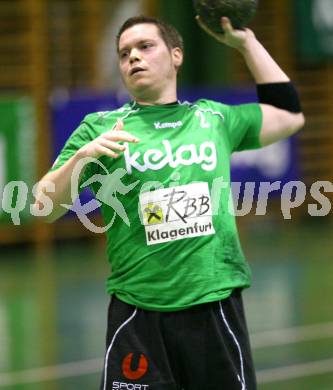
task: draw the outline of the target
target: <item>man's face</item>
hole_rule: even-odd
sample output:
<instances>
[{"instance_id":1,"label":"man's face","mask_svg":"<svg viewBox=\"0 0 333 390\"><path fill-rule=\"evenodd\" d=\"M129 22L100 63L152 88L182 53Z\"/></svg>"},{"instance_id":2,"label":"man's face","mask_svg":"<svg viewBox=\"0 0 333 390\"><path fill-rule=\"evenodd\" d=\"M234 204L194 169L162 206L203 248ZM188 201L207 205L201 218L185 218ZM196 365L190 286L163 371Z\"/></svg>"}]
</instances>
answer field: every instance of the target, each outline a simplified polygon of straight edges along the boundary
<instances>
[{"instance_id":1,"label":"man's face","mask_svg":"<svg viewBox=\"0 0 333 390\"><path fill-rule=\"evenodd\" d=\"M170 83L176 85L177 69L181 64L182 60L182 54L181 50L177 48L169 50L159 33L158 27L153 24L144 23L146 24L138 24L124 31L120 37L119 44L119 61L121 74L124 82L130 93L135 97L147 97L160 94L165 90L170 88Z\"/></svg>"}]
</instances>

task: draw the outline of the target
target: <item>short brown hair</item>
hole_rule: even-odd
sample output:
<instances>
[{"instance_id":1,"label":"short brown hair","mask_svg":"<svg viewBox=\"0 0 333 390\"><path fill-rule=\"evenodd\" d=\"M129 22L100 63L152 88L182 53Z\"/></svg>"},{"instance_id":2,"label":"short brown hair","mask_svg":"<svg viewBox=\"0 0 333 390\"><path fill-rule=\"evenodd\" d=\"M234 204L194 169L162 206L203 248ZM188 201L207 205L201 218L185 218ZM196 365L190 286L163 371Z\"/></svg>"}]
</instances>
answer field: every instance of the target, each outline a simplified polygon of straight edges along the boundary
<instances>
[{"instance_id":1,"label":"short brown hair","mask_svg":"<svg viewBox=\"0 0 333 390\"><path fill-rule=\"evenodd\" d=\"M163 40L168 48L170 50L174 48L180 48L184 53L184 48L183 39L181 35L176 28L156 18L149 17L143 16L138 16L132 17L126 20L120 28L116 38L117 51L119 51L119 43L120 37L124 31L138 24L151 24L155 25L158 29L160 35Z\"/></svg>"}]
</instances>

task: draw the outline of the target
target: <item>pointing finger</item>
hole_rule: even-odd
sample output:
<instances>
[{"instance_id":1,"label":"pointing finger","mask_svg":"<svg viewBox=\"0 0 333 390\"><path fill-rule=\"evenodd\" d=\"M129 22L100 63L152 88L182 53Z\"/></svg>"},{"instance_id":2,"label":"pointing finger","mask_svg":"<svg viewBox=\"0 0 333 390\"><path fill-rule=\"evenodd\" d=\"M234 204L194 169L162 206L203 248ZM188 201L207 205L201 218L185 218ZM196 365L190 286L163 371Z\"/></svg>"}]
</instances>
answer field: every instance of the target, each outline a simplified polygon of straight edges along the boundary
<instances>
[{"instance_id":1,"label":"pointing finger","mask_svg":"<svg viewBox=\"0 0 333 390\"><path fill-rule=\"evenodd\" d=\"M116 132L115 133L114 129L103 134L103 137L112 141L116 141L135 142L139 142L139 139L133 135L125 131L121 130L119 130Z\"/></svg>"},{"instance_id":2,"label":"pointing finger","mask_svg":"<svg viewBox=\"0 0 333 390\"><path fill-rule=\"evenodd\" d=\"M123 130L124 126L124 124L122 120L120 119L118 119L115 127L114 130Z\"/></svg>"}]
</instances>

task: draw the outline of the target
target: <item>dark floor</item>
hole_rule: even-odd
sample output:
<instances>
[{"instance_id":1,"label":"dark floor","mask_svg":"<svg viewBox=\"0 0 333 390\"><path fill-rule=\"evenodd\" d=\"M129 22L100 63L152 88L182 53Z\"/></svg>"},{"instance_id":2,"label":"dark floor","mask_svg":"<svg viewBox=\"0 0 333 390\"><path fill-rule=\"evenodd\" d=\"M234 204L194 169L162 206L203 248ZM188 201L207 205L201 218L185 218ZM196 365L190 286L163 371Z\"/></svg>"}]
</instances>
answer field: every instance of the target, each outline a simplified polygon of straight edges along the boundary
<instances>
[{"instance_id":1,"label":"dark floor","mask_svg":"<svg viewBox=\"0 0 333 390\"><path fill-rule=\"evenodd\" d=\"M0 389L13 390L97 390L103 362L107 299L103 288L108 269L103 248L94 242L66 242L38 259L29 248L0 248ZM333 238L333 227L319 223L311 226L304 223L286 222L277 225L265 222L247 225L241 229L243 246L253 270L253 285L244 295L260 390L318 390L333 390Z\"/></svg>"}]
</instances>

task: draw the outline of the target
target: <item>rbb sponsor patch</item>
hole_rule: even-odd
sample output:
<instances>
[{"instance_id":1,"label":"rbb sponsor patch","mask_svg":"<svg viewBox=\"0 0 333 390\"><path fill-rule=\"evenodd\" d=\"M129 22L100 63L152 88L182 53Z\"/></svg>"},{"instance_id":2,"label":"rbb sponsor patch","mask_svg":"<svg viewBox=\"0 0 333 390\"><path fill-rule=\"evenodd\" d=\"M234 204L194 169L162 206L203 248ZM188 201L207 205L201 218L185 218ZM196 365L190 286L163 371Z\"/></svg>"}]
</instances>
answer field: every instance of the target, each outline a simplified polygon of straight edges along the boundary
<instances>
[{"instance_id":1,"label":"rbb sponsor patch","mask_svg":"<svg viewBox=\"0 0 333 390\"><path fill-rule=\"evenodd\" d=\"M140 194L140 205L142 216L142 221L145 227L147 245L151 245L193 237L215 234L212 218L212 214L211 199L207 182L200 182L181 186L161 189Z\"/></svg>"}]
</instances>

